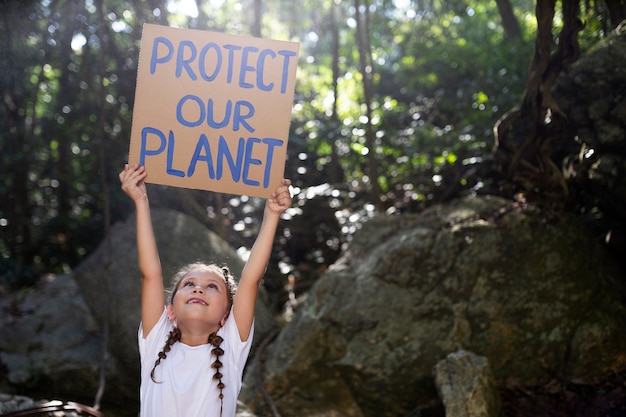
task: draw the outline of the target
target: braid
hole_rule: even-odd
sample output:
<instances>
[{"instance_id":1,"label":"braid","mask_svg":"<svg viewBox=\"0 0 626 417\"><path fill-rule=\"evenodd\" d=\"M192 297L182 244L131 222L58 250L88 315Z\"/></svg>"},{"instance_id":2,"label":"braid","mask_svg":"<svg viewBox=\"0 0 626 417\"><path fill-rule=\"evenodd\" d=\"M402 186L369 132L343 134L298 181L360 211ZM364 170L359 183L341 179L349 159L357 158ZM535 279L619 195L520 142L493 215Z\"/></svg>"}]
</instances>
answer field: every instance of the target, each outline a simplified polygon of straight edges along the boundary
<instances>
[{"instance_id":1,"label":"braid","mask_svg":"<svg viewBox=\"0 0 626 417\"><path fill-rule=\"evenodd\" d=\"M175 326L170 332L167 340L162 350L158 355L158 357L151 372L151 379L156 383L160 383L155 380L155 371L156 367L160 364L161 360L166 358L167 354L171 350L171 346L176 342L180 341L181 337L181 331Z\"/></svg>"},{"instance_id":2,"label":"braid","mask_svg":"<svg viewBox=\"0 0 626 417\"><path fill-rule=\"evenodd\" d=\"M227 290L227 294L230 308L232 307L234 296L236 292L237 288L237 284L235 278L227 266L222 266L221 269L224 279Z\"/></svg>"},{"instance_id":3,"label":"braid","mask_svg":"<svg viewBox=\"0 0 626 417\"><path fill-rule=\"evenodd\" d=\"M209 335L208 342L214 347L211 352L216 356L216 360L212 363L211 367L215 369L215 373L213 379L217 380L218 382L217 386L220 392L219 396L220 402L220 416L222 415L223 405L223 397L224 399L223 390L225 385L222 381L223 374L220 371L223 365L219 358L224 354L223 350L220 346L223 340L223 338L219 336L215 333L211 333L213 334Z\"/></svg>"}]
</instances>

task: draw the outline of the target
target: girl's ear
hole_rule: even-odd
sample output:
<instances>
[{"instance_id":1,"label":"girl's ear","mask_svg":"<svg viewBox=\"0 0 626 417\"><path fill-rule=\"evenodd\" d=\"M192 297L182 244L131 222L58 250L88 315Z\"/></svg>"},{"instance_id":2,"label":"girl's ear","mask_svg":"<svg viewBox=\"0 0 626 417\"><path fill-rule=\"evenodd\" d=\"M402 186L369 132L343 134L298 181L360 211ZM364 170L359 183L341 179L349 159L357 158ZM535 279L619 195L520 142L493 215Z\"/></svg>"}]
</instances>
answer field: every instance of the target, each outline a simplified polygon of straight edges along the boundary
<instances>
[{"instance_id":1,"label":"girl's ear","mask_svg":"<svg viewBox=\"0 0 626 417\"><path fill-rule=\"evenodd\" d=\"M229 315L227 313L222 319L220 322L220 327L223 327L224 326L227 319Z\"/></svg>"},{"instance_id":2,"label":"girl's ear","mask_svg":"<svg viewBox=\"0 0 626 417\"><path fill-rule=\"evenodd\" d=\"M173 308L173 307L171 304L167 306L167 314L170 321L175 322L176 320L175 314Z\"/></svg>"}]
</instances>

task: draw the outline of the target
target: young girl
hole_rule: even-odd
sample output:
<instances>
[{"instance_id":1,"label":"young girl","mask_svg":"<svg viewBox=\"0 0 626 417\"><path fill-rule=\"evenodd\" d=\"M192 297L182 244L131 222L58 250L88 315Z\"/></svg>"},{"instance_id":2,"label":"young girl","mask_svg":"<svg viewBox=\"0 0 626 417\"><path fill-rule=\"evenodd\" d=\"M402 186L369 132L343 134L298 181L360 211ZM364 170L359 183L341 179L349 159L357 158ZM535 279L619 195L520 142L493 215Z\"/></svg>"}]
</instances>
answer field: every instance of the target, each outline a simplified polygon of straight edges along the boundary
<instances>
[{"instance_id":1,"label":"young girl","mask_svg":"<svg viewBox=\"0 0 626 417\"><path fill-rule=\"evenodd\" d=\"M196 263L187 266L177 274L169 305L165 307L162 271L154 235L144 179L148 176L144 167L127 165L119 175L123 190L135 203L136 210L139 265L142 277L141 323L138 334L141 363L141 417L235 417L237 399L241 386L243 370L251 346L254 314L259 285L267 265L280 216L291 205L290 180L283 180L281 185L266 202L262 224L236 290L234 279L227 268Z\"/></svg>"}]
</instances>

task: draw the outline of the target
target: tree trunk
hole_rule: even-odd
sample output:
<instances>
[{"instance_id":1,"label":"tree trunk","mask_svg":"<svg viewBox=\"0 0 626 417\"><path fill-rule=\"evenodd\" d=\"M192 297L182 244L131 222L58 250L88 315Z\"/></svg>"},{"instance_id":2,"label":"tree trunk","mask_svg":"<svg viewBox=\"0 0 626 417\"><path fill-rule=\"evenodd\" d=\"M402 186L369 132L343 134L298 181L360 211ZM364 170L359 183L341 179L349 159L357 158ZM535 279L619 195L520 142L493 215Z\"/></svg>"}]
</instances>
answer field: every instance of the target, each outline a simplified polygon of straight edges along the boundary
<instances>
[{"instance_id":1,"label":"tree trunk","mask_svg":"<svg viewBox=\"0 0 626 417\"><path fill-rule=\"evenodd\" d=\"M43 76L43 70L40 71L38 81L29 86L21 76L21 68L26 64L22 61L23 55L17 51L21 44L21 37L26 35L15 29L14 22L10 21L11 17L25 15L26 11L18 10L23 6L15 2L6 4L0 40L0 51L4 57L14 57L10 60L4 58L0 64L0 72L4 88L3 98L0 102L0 113L3 130L0 145L0 172L5 180L1 187L3 199L0 203L0 217L4 223L0 228L0 248L4 257L9 261L7 271L1 271L6 275L3 282L16 283L22 278L33 275L34 261L33 239L31 231L32 207L29 196L31 191L29 177L35 148L33 130L37 122L35 110L36 99ZM25 115L31 117L27 124Z\"/></svg>"},{"instance_id":2,"label":"tree trunk","mask_svg":"<svg viewBox=\"0 0 626 417\"><path fill-rule=\"evenodd\" d=\"M98 162L100 175L101 193L106 250L104 255L106 260L101 270L97 272L100 276L101 289L101 301L103 305L102 339L103 345L100 360L98 387L94 397L94 408L99 409L106 390L109 345L111 304L110 291L112 250L111 229L111 210L109 180L107 176L109 159L106 150L107 137L105 136L106 116L106 93L104 81L106 74L105 55L101 54L97 57L100 74L94 74L94 78L98 81L98 88L96 98L98 105L97 110L98 114L97 129L100 135L96 138L98 145ZM107 45L111 38L107 30L108 26L105 18L106 10L103 0L95 0L98 13L97 35L100 40L100 46L102 50L108 49Z\"/></svg>"},{"instance_id":3,"label":"tree trunk","mask_svg":"<svg viewBox=\"0 0 626 417\"><path fill-rule=\"evenodd\" d=\"M365 142L369 150L368 155L368 174L371 186L370 191L372 200L377 206L381 207L381 189L378 180L378 165L376 154L375 135L373 131L372 120L372 89L373 69L369 39L370 35L369 24L369 7L368 0L365 0L365 4L361 6L360 0L354 0L356 28L356 40L359 53L359 65L361 74L363 81L363 89L366 121L365 126Z\"/></svg>"},{"instance_id":4,"label":"tree trunk","mask_svg":"<svg viewBox=\"0 0 626 417\"><path fill-rule=\"evenodd\" d=\"M261 37L262 13L262 0L253 0L253 8L254 16L252 25L251 30L251 35L255 37Z\"/></svg>"},{"instance_id":5,"label":"tree trunk","mask_svg":"<svg viewBox=\"0 0 626 417\"><path fill-rule=\"evenodd\" d=\"M556 51L552 54L553 40L552 28L555 12L556 0L539 0L536 5L536 12L538 27L534 53L523 98L519 107L512 110L500 118L493 129L496 141L495 154L505 178L501 186L506 195L521 195L526 199L545 204L559 212L566 203L569 193L565 178L559 166L560 162L553 159L553 153L566 143L573 143L573 136L568 132L566 119L552 98L551 91L558 75L579 56L578 33L582 28L582 24L578 18L578 2L563 2L563 24Z\"/></svg>"},{"instance_id":6,"label":"tree trunk","mask_svg":"<svg viewBox=\"0 0 626 417\"><path fill-rule=\"evenodd\" d=\"M345 176L340 163L338 152L337 142L341 136L340 121L337 113L338 87L338 81L340 76L339 59L339 30L337 22L336 11L337 6L334 0L330 0L330 17L329 17L331 32L332 66L332 80L333 100L331 118L331 128L328 139L331 143L331 161L329 162L328 179L329 183L334 184L344 183Z\"/></svg>"},{"instance_id":7,"label":"tree trunk","mask_svg":"<svg viewBox=\"0 0 626 417\"><path fill-rule=\"evenodd\" d=\"M517 20L513 12L513 9L509 1L510 0L496 0L498 8L507 40L518 40L521 36L521 31Z\"/></svg>"},{"instance_id":8,"label":"tree trunk","mask_svg":"<svg viewBox=\"0 0 626 417\"><path fill-rule=\"evenodd\" d=\"M51 116L55 119L50 121L53 127L50 139L58 142L58 160L50 159L54 162L51 168L52 174L58 181L58 185L55 190L58 206L55 231L54 236L50 236L59 253L59 259L71 259L71 248L77 243L73 241L70 222L72 207L71 203L72 165L71 144L74 138L67 135L74 116L71 109L65 114L64 106L71 106L78 102L75 94L77 89L73 88L71 68L73 51L71 47L72 38L76 29L75 24L76 20L70 20L70 23L59 31L60 46L59 65L61 72L59 78L59 90L55 98L55 106L56 114ZM59 13L65 16L73 16L77 14L72 2L61 3ZM64 121L59 124L58 117L62 117Z\"/></svg>"},{"instance_id":9,"label":"tree trunk","mask_svg":"<svg viewBox=\"0 0 626 417\"><path fill-rule=\"evenodd\" d=\"M611 30L616 28L626 17L626 2L623 0L604 0L603 2L606 7L608 11L609 19L609 29Z\"/></svg>"},{"instance_id":10,"label":"tree trunk","mask_svg":"<svg viewBox=\"0 0 626 417\"><path fill-rule=\"evenodd\" d=\"M206 2L202 0L195 0L197 11L198 9L198 16L196 19L196 25L194 28L201 30L206 30L208 29L209 17L204 10L203 5Z\"/></svg>"}]
</instances>

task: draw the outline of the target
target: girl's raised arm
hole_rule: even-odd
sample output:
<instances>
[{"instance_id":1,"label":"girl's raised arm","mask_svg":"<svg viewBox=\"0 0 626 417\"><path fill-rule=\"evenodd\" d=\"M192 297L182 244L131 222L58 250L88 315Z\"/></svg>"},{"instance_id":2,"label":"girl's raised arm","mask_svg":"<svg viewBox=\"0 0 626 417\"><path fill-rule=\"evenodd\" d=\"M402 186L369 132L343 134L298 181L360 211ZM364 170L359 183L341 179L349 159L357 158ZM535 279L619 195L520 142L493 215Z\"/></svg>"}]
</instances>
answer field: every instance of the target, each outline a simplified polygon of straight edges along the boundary
<instances>
[{"instance_id":1,"label":"girl's raised arm","mask_svg":"<svg viewBox=\"0 0 626 417\"><path fill-rule=\"evenodd\" d=\"M265 272L271 253L272 247L280 216L285 210L291 206L291 197L289 189L291 181L284 179L281 185L266 202L262 224L252 249L248 260L243 270L233 304L233 311L242 342L246 341L249 337L253 321L259 285Z\"/></svg>"},{"instance_id":2,"label":"girl's raised arm","mask_svg":"<svg viewBox=\"0 0 626 417\"><path fill-rule=\"evenodd\" d=\"M162 270L152 223L146 187L144 181L147 175L145 168L136 164L130 168L127 164L119 175L123 191L135 202L136 214L136 228L139 266L142 277L142 300L141 315L143 332L145 338L158 320L163 312L165 302L164 298L162 278Z\"/></svg>"}]
</instances>

